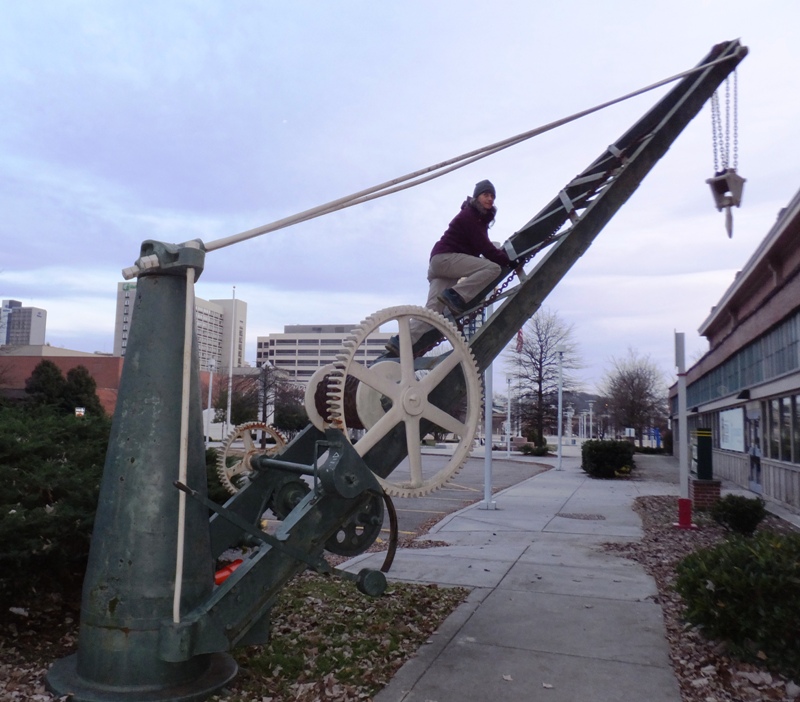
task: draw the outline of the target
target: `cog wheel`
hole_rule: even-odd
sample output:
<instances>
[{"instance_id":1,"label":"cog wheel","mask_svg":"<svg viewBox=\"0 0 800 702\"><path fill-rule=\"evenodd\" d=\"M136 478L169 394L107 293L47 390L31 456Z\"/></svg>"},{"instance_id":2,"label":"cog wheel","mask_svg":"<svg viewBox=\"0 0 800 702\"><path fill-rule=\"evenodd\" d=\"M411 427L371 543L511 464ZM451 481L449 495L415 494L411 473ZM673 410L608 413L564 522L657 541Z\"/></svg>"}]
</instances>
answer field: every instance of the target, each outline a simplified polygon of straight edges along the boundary
<instances>
[{"instance_id":1,"label":"cog wheel","mask_svg":"<svg viewBox=\"0 0 800 702\"><path fill-rule=\"evenodd\" d=\"M278 520L284 520L293 509L304 499L311 489L309 485L302 480L297 479L295 480L287 480L278 487L273 495L270 499L268 504Z\"/></svg>"},{"instance_id":2,"label":"cog wheel","mask_svg":"<svg viewBox=\"0 0 800 702\"><path fill-rule=\"evenodd\" d=\"M338 530L325 544L326 550L337 555L352 557L360 554L367 550L376 540L380 534L384 519L384 502L381 495L371 493L369 499L361 509L347 521L340 525Z\"/></svg>"},{"instance_id":3,"label":"cog wheel","mask_svg":"<svg viewBox=\"0 0 800 702\"><path fill-rule=\"evenodd\" d=\"M287 442L277 429L262 422L249 422L237 426L226 439L217 459L217 474L222 485L233 495L249 483L252 471L249 460L255 455L263 455L272 456L285 447Z\"/></svg>"},{"instance_id":4,"label":"cog wheel","mask_svg":"<svg viewBox=\"0 0 800 702\"><path fill-rule=\"evenodd\" d=\"M327 399L328 381L330 376L335 370L335 366L331 363L318 369L311 377L307 383L304 398L305 409L310 422L321 431L331 424L328 414Z\"/></svg>"},{"instance_id":5,"label":"cog wheel","mask_svg":"<svg viewBox=\"0 0 800 702\"><path fill-rule=\"evenodd\" d=\"M358 454L362 457L399 424L404 423L408 460L397 468L398 472L408 471L408 478L397 482L375 476L390 496L415 497L425 495L441 486L460 469L472 448L481 413L482 384L474 357L458 329L441 315L426 308L413 306L399 306L378 311L366 319L344 343L344 350L337 358L328 393L331 423L343 431L348 438L354 426L353 414L365 429L363 436L352 442ZM379 361L368 367L365 362L368 337L390 321L396 323L399 330L399 359ZM454 435L457 440L454 452L441 468L441 456L428 456L424 462L421 450L421 427L424 419L443 433ZM437 349L438 355L425 357L415 365L410 328L413 319L434 327L445 339ZM466 393L464 401L456 409L436 406L429 398L433 390L455 369L461 373Z\"/></svg>"}]
</instances>

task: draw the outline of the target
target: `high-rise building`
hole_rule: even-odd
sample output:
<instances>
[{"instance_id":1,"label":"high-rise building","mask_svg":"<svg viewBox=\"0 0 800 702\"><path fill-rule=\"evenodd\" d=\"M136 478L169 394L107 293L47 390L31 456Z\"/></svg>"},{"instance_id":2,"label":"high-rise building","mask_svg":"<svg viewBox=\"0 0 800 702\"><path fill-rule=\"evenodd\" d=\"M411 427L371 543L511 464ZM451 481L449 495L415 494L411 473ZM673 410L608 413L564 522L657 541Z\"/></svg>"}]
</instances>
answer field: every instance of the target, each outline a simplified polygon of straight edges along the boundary
<instances>
[{"instance_id":1,"label":"high-rise building","mask_svg":"<svg viewBox=\"0 0 800 702\"><path fill-rule=\"evenodd\" d=\"M199 366L201 370L210 370L212 361L217 372L229 368L231 355L233 350L233 368L245 366L244 354L246 339L247 303L241 300L231 299L209 301L195 297L195 328L198 346ZM114 343L114 355L124 357L133 316L136 288L136 281L118 283Z\"/></svg>"},{"instance_id":2,"label":"high-rise building","mask_svg":"<svg viewBox=\"0 0 800 702\"><path fill-rule=\"evenodd\" d=\"M256 365L260 367L268 363L287 374L288 379L297 383L305 384L318 369L335 361L337 354L342 350L342 343L358 326L351 324L329 324L325 325L284 325L284 332L257 337L257 350ZM367 362L376 359L385 353L385 342L393 335L389 333L375 333L370 335L363 350L363 361Z\"/></svg>"},{"instance_id":3,"label":"high-rise building","mask_svg":"<svg viewBox=\"0 0 800 702\"><path fill-rule=\"evenodd\" d=\"M3 300L0 309L0 346L4 345L13 346L42 345L45 343L47 311L43 309L34 307L24 307L18 300Z\"/></svg>"},{"instance_id":4,"label":"high-rise building","mask_svg":"<svg viewBox=\"0 0 800 702\"><path fill-rule=\"evenodd\" d=\"M221 363L223 368L228 367L231 354L233 355L233 368L245 366L245 358L247 311L247 302L233 298L211 300L206 303L210 308L215 307L221 310L223 323L222 328L223 333L221 353ZM201 336L199 317L198 314L197 331L199 341Z\"/></svg>"}]
</instances>

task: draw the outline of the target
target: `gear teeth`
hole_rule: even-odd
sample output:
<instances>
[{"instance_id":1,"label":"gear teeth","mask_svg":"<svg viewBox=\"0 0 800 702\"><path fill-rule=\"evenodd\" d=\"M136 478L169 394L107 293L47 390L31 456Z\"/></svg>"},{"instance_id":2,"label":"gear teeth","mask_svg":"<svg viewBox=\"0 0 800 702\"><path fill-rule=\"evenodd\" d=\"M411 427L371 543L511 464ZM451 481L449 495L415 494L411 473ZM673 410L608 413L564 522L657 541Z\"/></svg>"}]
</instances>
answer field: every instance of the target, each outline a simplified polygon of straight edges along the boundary
<instances>
[{"instance_id":1,"label":"gear teeth","mask_svg":"<svg viewBox=\"0 0 800 702\"><path fill-rule=\"evenodd\" d=\"M330 374L326 400L329 410L330 422L347 436L349 432L345 415L345 398L350 392L349 383L352 376L349 372L358 350L370 335L388 322L402 318L412 318L424 321L436 328L452 346L454 353L460 354L459 360L467 385L467 415L465 423L467 427L451 459L443 469L424 481L422 486L406 487L376 476L388 495L396 497L422 497L435 490L452 478L462 467L470 453L480 416L483 392L482 382L473 353L457 326L441 315L426 308L411 306L400 306L382 310L367 316L343 343L342 349L337 355ZM359 441L354 446L359 453Z\"/></svg>"},{"instance_id":2,"label":"gear teeth","mask_svg":"<svg viewBox=\"0 0 800 702\"><path fill-rule=\"evenodd\" d=\"M260 422L249 422L236 426L225 440L222 451L218 452L217 461L217 474L222 485L230 494L236 494L240 488L231 481L234 472L230 469L236 467L227 465L228 454L234 441L245 433L253 430L264 431L269 434L274 438L276 445L276 449L280 449L286 446L286 440L280 432L271 425Z\"/></svg>"}]
</instances>

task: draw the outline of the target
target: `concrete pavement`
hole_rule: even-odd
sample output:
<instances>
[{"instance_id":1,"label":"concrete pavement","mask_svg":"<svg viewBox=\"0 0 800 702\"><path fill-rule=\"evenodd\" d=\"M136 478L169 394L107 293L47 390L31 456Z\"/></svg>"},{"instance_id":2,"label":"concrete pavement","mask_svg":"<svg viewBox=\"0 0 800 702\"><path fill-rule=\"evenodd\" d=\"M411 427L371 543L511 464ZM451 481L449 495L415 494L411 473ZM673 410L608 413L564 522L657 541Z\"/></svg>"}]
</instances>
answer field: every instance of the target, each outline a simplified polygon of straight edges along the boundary
<instances>
[{"instance_id":1,"label":"concrete pavement","mask_svg":"<svg viewBox=\"0 0 800 702\"><path fill-rule=\"evenodd\" d=\"M479 503L447 516L423 538L448 545L398 551L388 580L471 587L469 598L445 622L433 637L375 698L376 702L548 701L553 702L644 700L651 702L680 702L680 690L672 671L655 581L636 563L601 548L604 542L637 540L642 536L640 521L632 509L634 497L647 494L678 495L678 462L671 457L646 456L647 461L661 462L655 480L603 481L590 479L581 471L578 451L563 450L561 471L557 469L555 458L531 458L554 468L494 495L495 510ZM364 553L343 566L355 572L365 567L381 568L383 553Z\"/></svg>"}]
</instances>

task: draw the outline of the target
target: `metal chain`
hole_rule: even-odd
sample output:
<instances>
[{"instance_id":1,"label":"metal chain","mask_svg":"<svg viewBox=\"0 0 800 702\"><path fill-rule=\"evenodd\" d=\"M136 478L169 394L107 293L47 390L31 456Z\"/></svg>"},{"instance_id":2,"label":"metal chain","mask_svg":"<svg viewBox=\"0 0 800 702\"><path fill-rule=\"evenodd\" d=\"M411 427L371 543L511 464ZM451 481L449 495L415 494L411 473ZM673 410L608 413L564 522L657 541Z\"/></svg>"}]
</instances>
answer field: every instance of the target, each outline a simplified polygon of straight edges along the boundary
<instances>
[{"instance_id":1,"label":"metal chain","mask_svg":"<svg viewBox=\"0 0 800 702\"><path fill-rule=\"evenodd\" d=\"M725 140L722 149L722 168L727 169L730 164L729 155L730 157L730 126L731 122L730 115L730 80L728 76L725 81Z\"/></svg>"},{"instance_id":2,"label":"metal chain","mask_svg":"<svg viewBox=\"0 0 800 702\"><path fill-rule=\"evenodd\" d=\"M478 315L482 313L488 306L500 298L507 287L509 286L516 276L516 268L510 272L510 273L505 281L500 285L484 300L482 305L474 309L463 319L457 325L459 330L463 332L463 326L468 323L476 319ZM519 259L517 267L526 265L534 256L530 255L522 259Z\"/></svg>"},{"instance_id":3,"label":"metal chain","mask_svg":"<svg viewBox=\"0 0 800 702\"><path fill-rule=\"evenodd\" d=\"M734 137L733 135L734 145L733 168L738 169L738 70L734 70L733 74L734 82Z\"/></svg>"},{"instance_id":4,"label":"metal chain","mask_svg":"<svg viewBox=\"0 0 800 702\"><path fill-rule=\"evenodd\" d=\"M719 172L719 164L718 147L721 140L721 132L719 98L718 93L715 91L712 96L711 101L712 123L713 161L715 174Z\"/></svg>"}]
</instances>

